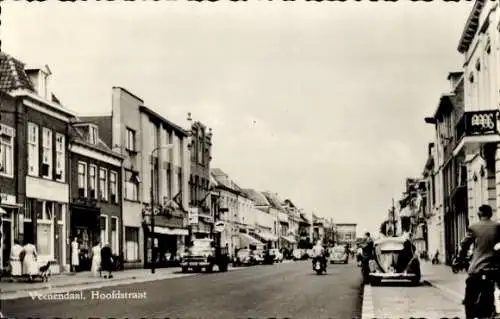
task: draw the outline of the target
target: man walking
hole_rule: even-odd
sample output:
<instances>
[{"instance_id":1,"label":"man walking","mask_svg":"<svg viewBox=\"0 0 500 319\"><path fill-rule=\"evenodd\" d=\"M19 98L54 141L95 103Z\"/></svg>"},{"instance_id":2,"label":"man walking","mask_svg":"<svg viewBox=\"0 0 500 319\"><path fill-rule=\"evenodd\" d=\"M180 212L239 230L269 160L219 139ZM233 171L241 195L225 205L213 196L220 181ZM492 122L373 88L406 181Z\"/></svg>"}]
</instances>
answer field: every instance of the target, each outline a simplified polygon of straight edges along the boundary
<instances>
[{"instance_id":1,"label":"man walking","mask_svg":"<svg viewBox=\"0 0 500 319\"><path fill-rule=\"evenodd\" d=\"M362 269L363 283L365 284L369 283L369 276L370 270L369 265L369 261L373 258L374 242L369 232L366 232L365 235L364 241L362 247Z\"/></svg>"},{"instance_id":2,"label":"man walking","mask_svg":"<svg viewBox=\"0 0 500 319\"><path fill-rule=\"evenodd\" d=\"M495 245L500 242L500 224L491 220L492 214L492 208L488 205L481 205L478 212L479 221L468 228L466 236L462 242L459 254L459 260L464 260L471 245L474 244L473 256L468 271L468 277L466 281L465 297L463 303L465 307L466 318L489 318L495 311L494 291L495 287L495 281L498 281L497 270L496 269L499 265L497 254L494 249Z\"/></svg>"}]
</instances>

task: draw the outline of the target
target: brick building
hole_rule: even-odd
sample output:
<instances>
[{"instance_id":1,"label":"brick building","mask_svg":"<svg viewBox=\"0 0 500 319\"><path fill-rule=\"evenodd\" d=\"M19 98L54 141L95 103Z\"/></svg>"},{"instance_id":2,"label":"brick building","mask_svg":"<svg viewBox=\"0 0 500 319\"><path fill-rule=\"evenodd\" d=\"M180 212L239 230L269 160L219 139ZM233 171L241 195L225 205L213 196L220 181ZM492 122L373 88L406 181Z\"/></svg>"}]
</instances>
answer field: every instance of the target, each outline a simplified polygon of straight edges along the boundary
<instances>
[{"instance_id":1,"label":"brick building","mask_svg":"<svg viewBox=\"0 0 500 319\"><path fill-rule=\"evenodd\" d=\"M122 190L120 186L122 179L121 168L123 158L104 143L99 134L99 127L92 123L78 121L70 127L70 149L70 235L71 240L76 237L80 244L80 251L90 253L93 246L97 243L109 243L114 255L120 255L122 251ZM79 264L82 270L89 270L91 263L89 258L82 255Z\"/></svg>"}]
</instances>

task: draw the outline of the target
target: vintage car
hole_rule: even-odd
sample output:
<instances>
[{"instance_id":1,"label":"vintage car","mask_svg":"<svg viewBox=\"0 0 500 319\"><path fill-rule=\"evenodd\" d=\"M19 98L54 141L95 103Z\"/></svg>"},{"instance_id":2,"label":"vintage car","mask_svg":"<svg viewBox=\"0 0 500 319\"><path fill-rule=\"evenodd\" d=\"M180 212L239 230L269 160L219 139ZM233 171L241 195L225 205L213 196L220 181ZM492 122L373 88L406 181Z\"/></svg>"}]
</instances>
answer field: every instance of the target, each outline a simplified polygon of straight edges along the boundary
<instances>
[{"instance_id":1,"label":"vintage car","mask_svg":"<svg viewBox=\"0 0 500 319\"><path fill-rule=\"evenodd\" d=\"M255 261L255 264L263 264L264 262L264 250L259 249L255 249L254 251L253 249L251 253Z\"/></svg>"},{"instance_id":2,"label":"vintage car","mask_svg":"<svg viewBox=\"0 0 500 319\"><path fill-rule=\"evenodd\" d=\"M345 247L340 246L336 246L330 249L330 264L339 263L347 264L349 259L349 255L346 252L346 251Z\"/></svg>"},{"instance_id":3,"label":"vintage car","mask_svg":"<svg viewBox=\"0 0 500 319\"><path fill-rule=\"evenodd\" d=\"M274 257L274 261L277 262L283 262L283 260L284 258L282 253L277 249L271 249L270 252Z\"/></svg>"},{"instance_id":4,"label":"vintage car","mask_svg":"<svg viewBox=\"0 0 500 319\"><path fill-rule=\"evenodd\" d=\"M421 268L418 253L415 247L410 240L403 236L399 237L384 237L379 239L374 242L374 259L370 261L370 269L369 280L372 285L378 285L384 280L404 280L409 281L414 285L419 285L421 278Z\"/></svg>"},{"instance_id":5,"label":"vintage car","mask_svg":"<svg viewBox=\"0 0 500 319\"><path fill-rule=\"evenodd\" d=\"M235 259L233 263L236 266L248 266L253 265L255 264L255 260L250 250L248 249L240 249L236 254Z\"/></svg>"}]
</instances>

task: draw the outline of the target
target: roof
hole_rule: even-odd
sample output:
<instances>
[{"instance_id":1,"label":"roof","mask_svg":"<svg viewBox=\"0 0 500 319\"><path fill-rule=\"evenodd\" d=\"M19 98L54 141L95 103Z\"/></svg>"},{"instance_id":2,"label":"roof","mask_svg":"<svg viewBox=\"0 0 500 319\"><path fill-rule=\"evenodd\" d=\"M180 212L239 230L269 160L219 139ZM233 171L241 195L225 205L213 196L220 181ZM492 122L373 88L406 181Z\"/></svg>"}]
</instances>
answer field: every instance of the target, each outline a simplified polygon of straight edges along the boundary
<instances>
[{"instance_id":1,"label":"roof","mask_svg":"<svg viewBox=\"0 0 500 319\"><path fill-rule=\"evenodd\" d=\"M266 198L263 194L253 189L242 189L242 192L246 194L251 200L253 200L256 206L270 206L270 204Z\"/></svg>"},{"instance_id":2,"label":"roof","mask_svg":"<svg viewBox=\"0 0 500 319\"><path fill-rule=\"evenodd\" d=\"M139 106L139 111L144 113L155 119L159 121L165 126L171 128L178 133L179 133L184 136L188 136L188 135L187 131L180 126L168 120L159 114L149 108L145 106Z\"/></svg>"},{"instance_id":3,"label":"roof","mask_svg":"<svg viewBox=\"0 0 500 319\"><path fill-rule=\"evenodd\" d=\"M461 53L465 53L469 48L476 33L479 26L479 18L482 10L484 6L485 0L476 0L470 13L461 35L461 36L457 50Z\"/></svg>"},{"instance_id":4,"label":"roof","mask_svg":"<svg viewBox=\"0 0 500 319\"><path fill-rule=\"evenodd\" d=\"M9 55L2 52L0 52L0 91L7 92L19 89L24 89L33 92L35 91L33 85L25 71L25 64Z\"/></svg>"},{"instance_id":5,"label":"roof","mask_svg":"<svg viewBox=\"0 0 500 319\"><path fill-rule=\"evenodd\" d=\"M281 201L276 193L273 193L269 191L264 191L266 192L262 192L262 193L266 198L273 208L284 211L284 207L281 205L282 201Z\"/></svg>"},{"instance_id":6,"label":"roof","mask_svg":"<svg viewBox=\"0 0 500 319\"><path fill-rule=\"evenodd\" d=\"M233 180L229 179L229 178L228 174L224 173L221 169L217 168L213 168L212 170L211 168L211 177L215 180L216 184L216 186L221 187L221 186L228 189L232 190L236 192L241 193L242 191L241 187L238 186Z\"/></svg>"},{"instance_id":7,"label":"roof","mask_svg":"<svg viewBox=\"0 0 500 319\"><path fill-rule=\"evenodd\" d=\"M83 132L78 126L84 124L91 124L95 125L94 123L86 122L80 120L80 119L76 118L74 124L69 126L69 137L71 142L83 145L111 156L121 159L123 159L123 156L111 150L111 148L103 142L99 136L98 137L97 144L92 144L87 141Z\"/></svg>"}]
</instances>

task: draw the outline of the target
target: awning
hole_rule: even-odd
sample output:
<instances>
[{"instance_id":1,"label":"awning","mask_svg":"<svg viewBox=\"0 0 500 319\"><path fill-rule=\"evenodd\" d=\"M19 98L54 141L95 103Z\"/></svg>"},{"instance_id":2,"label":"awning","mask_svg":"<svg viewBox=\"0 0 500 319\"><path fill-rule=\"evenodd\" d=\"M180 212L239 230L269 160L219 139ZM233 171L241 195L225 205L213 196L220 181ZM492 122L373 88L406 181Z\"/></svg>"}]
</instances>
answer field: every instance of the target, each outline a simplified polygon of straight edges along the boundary
<instances>
[{"instance_id":1,"label":"awning","mask_svg":"<svg viewBox=\"0 0 500 319\"><path fill-rule=\"evenodd\" d=\"M255 234L263 239L263 240L268 241L277 241L278 239L278 237L269 232L265 231L262 231Z\"/></svg>"},{"instance_id":2,"label":"awning","mask_svg":"<svg viewBox=\"0 0 500 319\"><path fill-rule=\"evenodd\" d=\"M240 239L240 246L243 247L247 247L251 245L260 245L264 244L262 243L255 238L245 233L239 233L238 235Z\"/></svg>"},{"instance_id":3,"label":"awning","mask_svg":"<svg viewBox=\"0 0 500 319\"><path fill-rule=\"evenodd\" d=\"M155 226L154 229L155 233L161 234L170 235L187 236L189 233L187 229L177 228L171 228L167 227Z\"/></svg>"},{"instance_id":4,"label":"awning","mask_svg":"<svg viewBox=\"0 0 500 319\"><path fill-rule=\"evenodd\" d=\"M291 236L281 236L281 238L288 242L292 244L295 244L296 242L296 240Z\"/></svg>"}]
</instances>

